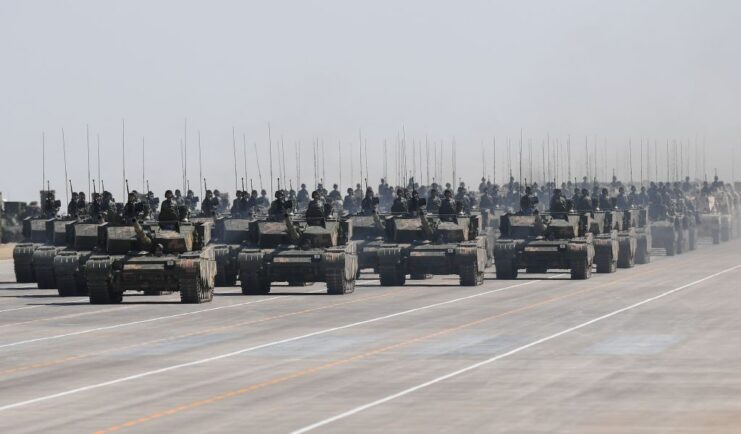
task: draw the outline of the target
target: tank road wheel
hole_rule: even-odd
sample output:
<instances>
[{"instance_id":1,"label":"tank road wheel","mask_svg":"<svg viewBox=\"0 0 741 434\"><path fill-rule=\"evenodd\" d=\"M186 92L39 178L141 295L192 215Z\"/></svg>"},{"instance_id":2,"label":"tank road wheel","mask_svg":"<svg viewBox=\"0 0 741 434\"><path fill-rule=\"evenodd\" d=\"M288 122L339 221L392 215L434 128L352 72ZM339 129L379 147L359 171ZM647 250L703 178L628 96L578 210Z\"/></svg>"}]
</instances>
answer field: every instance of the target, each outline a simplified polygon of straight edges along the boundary
<instances>
[{"instance_id":1,"label":"tank road wheel","mask_svg":"<svg viewBox=\"0 0 741 434\"><path fill-rule=\"evenodd\" d=\"M612 273L616 272L617 268L617 261L613 258L611 253L606 255L600 255L596 257L597 271L599 273Z\"/></svg>"},{"instance_id":2,"label":"tank road wheel","mask_svg":"<svg viewBox=\"0 0 741 434\"><path fill-rule=\"evenodd\" d=\"M460 275L460 286L477 286L483 284L484 276L483 272L479 271L477 262L474 262L470 264L464 264L460 266L459 277Z\"/></svg>"},{"instance_id":3,"label":"tank road wheel","mask_svg":"<svg viewBox=\"0 0 741 434\"><path fill-rule=\"evenodd\" d=\"M355 284L355 280L347 279L344 270L339 268L332 268L327 270L326 275L327 294L340 295L354 292Z\"/></svg>"},{"instance_id":4,"label":"tank road wheel","mask_svg":"<svg viewBox=\"0 0 741 434\"><path fill-rule=\"evenodd\" d=\"M253 272L249 273L244 273L247 274L240 277L242 294L247 295L265 295L270 293L271 288L271 284L263 272Z\"/></svg>"},{"instance_id":5,"label":"tank road wheel","mask_svg":"<svg viewBox=\"0 0 741 434\"><path fill-rule=\"evenodd\" d=\"M574 260L574 262L571 267L571 279L576 280L585 280L590 278L592 273L592 266L587 258L579 258Z\"/></svg>"},{"instance_id":6,"label":"tank road wheel","mask_svg":"<svg viewBox=\"0 0 741 434\"><path fill-rule=\"evenodd\" d=\"M516 279L518 275L518 269L511 259L498 258L495 262L495 270L497 279L505 280Z\"/></svg>"},{"instance_id":7,"label":"tank road wheel","mask_svg":"<svg viewBox=\"0 0 741 434\"><path fill-rule=\"evenodd\" d=\"M379 269L379 275L381 286L403 286L406 280L406 276L404 272L399 267L395 266L380 266Z\"/></svg>"},{"instance_id":8,"label":"tank road wheel","mask_svg":"<svg viewBox=\"0 0 741 434\"><path fill-rule=\"evenodd\" d=\"M648 248L648 243L646 239L639 239L637 245L635 260L635 264L646 264L650 263L651 256L650 252Z\"/></svg>"}]
</instances>

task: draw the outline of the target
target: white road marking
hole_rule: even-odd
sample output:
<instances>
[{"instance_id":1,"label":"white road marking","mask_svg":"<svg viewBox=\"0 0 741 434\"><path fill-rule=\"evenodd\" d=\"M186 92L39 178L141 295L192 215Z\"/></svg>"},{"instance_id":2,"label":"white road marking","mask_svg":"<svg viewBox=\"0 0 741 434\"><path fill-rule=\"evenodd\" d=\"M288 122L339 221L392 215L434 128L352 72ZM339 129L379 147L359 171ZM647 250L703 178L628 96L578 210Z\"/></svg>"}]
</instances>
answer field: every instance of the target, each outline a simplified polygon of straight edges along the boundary
<instances>
[{"instance_id":1,"label":"white road marking","mask_svg":"<svg viewBox=\"0 0 741 434\"><path fill-rule=\"evenodd\" d=\"M530 348L557 338L632 309L665 297L687 288L701 283L737 269L741 268L741 264L732 267L697 280L617 310L611 312L529 343L498 355L447 374L368 403L291 432L291 434L302 434L316 429L404 396L492 363Z\"/></svg>"},{"instance_id":2,"label":"white road marking","mask_svg":"<svg viewBox=\"0 0 741 434\"><path fill-rule=\"evenodd\" d=\"M120 328L135 325L142 324L197 314L254 304L284 298L279 296L259 300L222 306L170 315L157 317L141 320L89 329L68 333L36 338L4 344L0 345L0 349L18 346L37 342L60 339L66 337L77 336L102 331Z\"/></svg>"},{"instance_id":3,"label":"white road marking","mask_svg":"<svg viewBox=\"0 0 741 434\"><path fill-rule=\"evenodd\" d=\"M270 342L211 357L174 365L162 368L77 388L36 398L0 406L0 412L79 393L155 375L179 369L203 364L266 348L351 328L434 308L480 297L490 294L546 281L544 280L532 280L529 281L450 300L427 305L365 320L325 329L302 335ZM557 275L553 278L563 275Z\"/></svg>"}]
</instances>

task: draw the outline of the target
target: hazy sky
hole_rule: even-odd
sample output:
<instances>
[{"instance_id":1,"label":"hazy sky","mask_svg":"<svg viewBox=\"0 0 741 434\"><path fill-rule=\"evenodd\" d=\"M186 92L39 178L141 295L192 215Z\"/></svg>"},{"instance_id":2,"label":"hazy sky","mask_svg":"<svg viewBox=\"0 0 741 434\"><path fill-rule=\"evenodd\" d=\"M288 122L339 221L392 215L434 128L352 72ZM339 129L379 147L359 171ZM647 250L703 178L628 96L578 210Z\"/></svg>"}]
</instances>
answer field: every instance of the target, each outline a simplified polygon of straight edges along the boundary
<instances>
[{"instance_id":1,"label":"hazy sky","mask_svg":"<svg viewBox=\"0 0 741 434\"><path fill-rule=\"evenodd\" d=\"M472 183L482 175L482 142L486 143L486 173L492 175L492 139L497 139L497 181L503 181L507 167L507 136L512 140L512 154L519 154L520 128L526 144L533 139L534 175L541 178L542 142L549 133L553 147L571 135L573 176L585 175L584 140L588 136L590 153L597 137L598 174L615 166L615 149L629 154L628 141L632 139L634 175L638 179L640 139L656 141L660 159L665 159L666 139L684 143L684 162L694 174L699 165L686 159L697 154L705 138L708 172L716 168L729 180L738 143L741 88L741 1L369 1L16 1L0 1L0 188L6 199L32 199L41 185L41 134L46 131L47 176L58 191L64 188L61 130L65 130L69 175L78 190L87 190L86 123L91 127L92 176L97 179L96 140L101 139L102 179L118 199L122 197L121 120L126 122L126 171L133 188L142 188L141 139L146 141L146 176L157 194L182 184L180 146L187 117L188 178L198 194L197 132L201 132L203 171L211 187L233 191L232 126L236 129L240 178L243 172L242 135L248 143L247 177L259 184L254 148L257 142L264 186L268 186L268 121L274 142L284 138L287 176L296 181L295 144L301 142L303 181L314 182L312 140L324 141L326 177L335 181L339 176L338 142L343 145L343 185L358 175L358 130L368 141L370 178L374 186L382 174L383 140L388 139L388 175L394 182L396 137L404 128L408 153L407 170L412 170L412 141L442 142L448 161L453 138L457 144L457 174ZM617 165L621 178L629 177L626 157ZM450 160L443 164L445 178L453 176ZM667 164L660 162L658 175L665 177Z\"/></svg>"}]
</instances>

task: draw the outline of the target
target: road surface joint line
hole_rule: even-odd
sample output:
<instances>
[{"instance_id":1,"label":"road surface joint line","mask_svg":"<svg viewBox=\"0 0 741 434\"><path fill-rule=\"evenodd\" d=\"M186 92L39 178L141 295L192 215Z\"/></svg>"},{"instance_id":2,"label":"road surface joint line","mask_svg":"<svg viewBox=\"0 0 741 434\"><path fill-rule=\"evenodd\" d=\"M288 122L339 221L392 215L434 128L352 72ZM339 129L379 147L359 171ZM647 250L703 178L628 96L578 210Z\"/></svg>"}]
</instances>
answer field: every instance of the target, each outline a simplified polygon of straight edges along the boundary
<instances>
[{"instance_id":1,"label":"road surface joint line","mask_svg":"<svg viewBox=\"0 0 741 434\"><path fill-rule=\"evenodd\" d=\"M205 403L211 403L222 400L228 397L239 396L271 385L285 382L297 378L323 371L337 366L344 365L429 339L451 333L489 321L532 309L571 297L598 289L614 285L637 275L653 274L661 270L644 270L644 272L635 274L598 285L572 291L557 297L553 297L534 303L507 311L481 318L477 320L451 327L429 334L409 339L384 347L372 350L349 357L288 374L253 385L224 393L224 394L161 411L139 419L143 419L147 422L202 406ZM101 434L140 424L130 421L96 432Z\"/></svg>"},{"instance_id":2,"label":"road surface joint line","mask_svg":"<svg viewBox=\"0 0 741 434\"><path fill-rule=\"evenodd\" d=\"M0 406L0 412L83 392L135 380L188 367L200 365L246 353L283 344L297 341L359 326L373 323L405 315L480 297L494 293L530 285L549 280L534 280L478 293L441 302L435 303L382 316L316 331L310 333L283 339L245 348L215 356L169 366L103 382L80 387L40 397Z\"/></svg>"},{"instance_id":3,"label":"road surface joint line","mask_svg":"<svg viewBox=\"0 0 741 434\"><path fill-rule=\"evenodd\" d=\"M619 309L531 342L511 350L452 372L371 402L291 432L291 434L302 434L330 424L369 409L455 377L536 346L604 320L681 291L737 269L741 268L740 264L702 278Z\"/></svg>"}]
</instances>

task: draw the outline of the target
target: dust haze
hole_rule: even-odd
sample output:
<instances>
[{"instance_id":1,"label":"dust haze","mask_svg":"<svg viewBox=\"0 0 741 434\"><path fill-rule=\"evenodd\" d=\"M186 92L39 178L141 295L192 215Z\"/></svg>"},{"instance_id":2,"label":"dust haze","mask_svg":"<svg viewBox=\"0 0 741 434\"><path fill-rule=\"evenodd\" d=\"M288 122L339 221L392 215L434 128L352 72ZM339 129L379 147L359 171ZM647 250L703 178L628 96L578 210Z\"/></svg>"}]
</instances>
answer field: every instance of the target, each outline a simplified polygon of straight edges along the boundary
<instances>
[{"instance_id":1,"label":"dust haze","mask_svg":"<svg viewBox=\"0 0 741 434\"><path fill-rule=\"evenodd\" d=\"M77 190L88 190L88 163L86 129L89 125L91 178L102 178L118 200L123 199L123 140L126 176L134 188L141 189L143 176L156 194L183 185L182 142L187 149L187 178L198 195L199 174L198 137L200 132L202 172L211 187L234 190L233 130L236 138L237 174L260 187L259 161L263 187L270 187L268 123L273 145L273 179L282 171L295 187L300 169L302 181L312 185L315 176L342 183L344 188L360 180L359 141L367 143L369 182L374 185L383 174L398 183L398 145L403 139L407 155L406 170L425 181L436 174L450 182L453 172L471 184L484 174L502 183L509 174L539 179L560 146L560 166L567 167L563 154L570 140L572 176L585 176L587 160L593 176L646 177L666 179L668 175L712 176L716 169L724 181L738 175L734 169L738 139L741 3L730 1L578 1L478 2L385 1L187 2L4 1L0 7L0 47L4 66L0 70L0 142L2 161L0 188L7 200L32 200L42 185L42 132L45 136L46 176L54 189L64 190L62 128L65 136L68 175ZM521 133L525 161L522 175L519 160ZM315 142L322 150L314 163ZM97 162L98 136L100 140L100 168ZM455 142L455 168L450 159ZM276 155L285 148L285 162Z\"/></svg>"}]
</instances>

